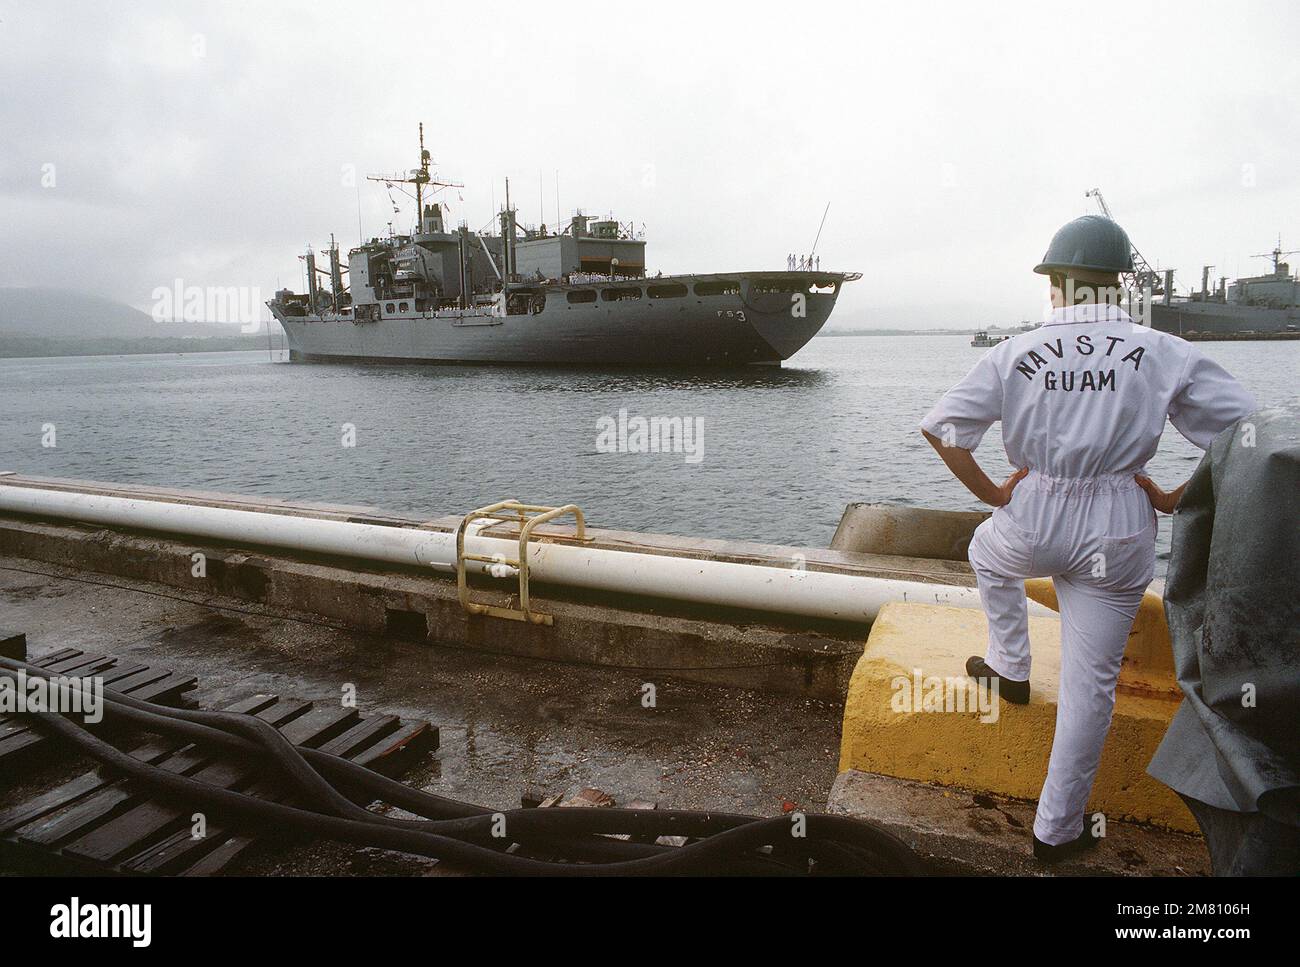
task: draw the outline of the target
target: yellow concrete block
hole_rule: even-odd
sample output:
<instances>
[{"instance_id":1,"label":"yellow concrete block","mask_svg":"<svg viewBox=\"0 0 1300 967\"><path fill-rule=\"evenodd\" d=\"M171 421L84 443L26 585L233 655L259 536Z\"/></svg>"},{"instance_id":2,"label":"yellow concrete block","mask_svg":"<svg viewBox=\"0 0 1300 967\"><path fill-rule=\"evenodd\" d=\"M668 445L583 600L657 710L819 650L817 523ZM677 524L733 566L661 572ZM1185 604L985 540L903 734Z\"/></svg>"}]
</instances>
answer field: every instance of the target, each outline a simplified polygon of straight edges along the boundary
<instances>
[{"instance_id":1,"label":"yellow concrete block","mask_svg":"<svg viewBox=\"0 0 1300 967\"><path fill-rule=\"evenodd\" d=\"M1144 595L1128 638L1120 674L1120 685L1151 691L1162 690L1181 695L1177 684L1170 636L1166 620L1162 596L1148 590ZM1038 578L1025 581L1027 597L1053 610L1059 611L1054 584L1048 578Z\"/></svg>"},{"instance_id":2,"label":"yellow concrete block","mask_svg":"<svg viewBox=\"0 0 1300 967\"><path fill-rule=\"evenodd\" d=\"M1033 659L1030 704L1021 707L998 699L995 719L981 722L981 711L924 711L925 697L936 698L936 682L964 682L966 657L986 652L987 624L982 611L925 604L891 603L881 609L850 682L845 711L839 771L850 769L1036 800L1044 779L1054 731L1060 664L1060 620L1048 617L1030 617L1030 636ZM1188 810L1173 792L1144 772L1181 698L1160 680L1151 688L1120 685L1112 724L1089 807L1111 818L1151 822L1188 832L1198 829Z\"/></svg>"}]
</instances>

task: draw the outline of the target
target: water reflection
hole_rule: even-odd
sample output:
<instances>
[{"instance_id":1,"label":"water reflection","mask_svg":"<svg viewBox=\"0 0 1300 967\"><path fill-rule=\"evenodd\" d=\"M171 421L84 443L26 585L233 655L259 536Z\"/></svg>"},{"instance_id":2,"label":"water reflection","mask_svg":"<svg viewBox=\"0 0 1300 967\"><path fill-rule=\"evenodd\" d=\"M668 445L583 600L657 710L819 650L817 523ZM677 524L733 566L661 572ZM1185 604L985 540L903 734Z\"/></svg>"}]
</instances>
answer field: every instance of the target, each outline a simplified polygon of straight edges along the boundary
<instances>
[{"instance_id":1,"label":"water reflection","mask_svg":"<svg viewBox=\"0 0 1300 967\"><path fill-rule=\"evenodd\" d=\"M794 388L813 389L834 380L836 374L817 368L800 368L761 366L721 370L698 368L631 368L611 370L592 367L530 366L404 365L360 364L355 365L294 363L291 368L336 371L349 374L347 378L379 383L475 385L542 392L600 393L605 392L650 392L685 389L735 389Z\"/></svg>"}]
</instances>

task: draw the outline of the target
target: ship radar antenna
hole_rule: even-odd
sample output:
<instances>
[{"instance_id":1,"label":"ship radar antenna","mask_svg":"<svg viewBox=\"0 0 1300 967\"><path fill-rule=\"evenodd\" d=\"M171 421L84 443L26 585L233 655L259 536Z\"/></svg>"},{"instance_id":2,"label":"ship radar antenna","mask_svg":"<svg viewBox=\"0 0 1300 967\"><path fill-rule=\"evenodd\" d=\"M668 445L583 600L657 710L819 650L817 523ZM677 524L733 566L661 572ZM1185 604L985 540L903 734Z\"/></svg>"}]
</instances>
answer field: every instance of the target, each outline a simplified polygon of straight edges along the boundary
<instances>
[{"instance_id":1,"label":"ship radar antenna","mask_svg":"<svg viewBox=\"0 0 1300 967\"><path fill-rule=\"evenodd\" d=\"M465 187L460 183L443 182L430 175L431 157L430 153L425 147L423 125L421 121L418 126L419 156L419 166L406 173L368 175L367 180L384 183L390 187L395 184L410 184L415 186L416 216L416 232L420 234L423 230L424 210L423 200L425 186L441 187Z\"/></svg>"},{"instance_id":2,"label":"ship radar antenna","mask_svg":"<svg viewBox=\"0 0 1300 967\"><path fill-rule=\"evenodd\" d=\"M1283 251L1281 235L1279 233L1277 244L1274 250L1269 253L1262 253L1251 256L1258 258L1271 258L1273 265L1273 269L1275 274L1279 273L1282 263L1282 259L1287 256L1296 254L1300 254L1300 250Z\"/></svg>"}]
</instances>

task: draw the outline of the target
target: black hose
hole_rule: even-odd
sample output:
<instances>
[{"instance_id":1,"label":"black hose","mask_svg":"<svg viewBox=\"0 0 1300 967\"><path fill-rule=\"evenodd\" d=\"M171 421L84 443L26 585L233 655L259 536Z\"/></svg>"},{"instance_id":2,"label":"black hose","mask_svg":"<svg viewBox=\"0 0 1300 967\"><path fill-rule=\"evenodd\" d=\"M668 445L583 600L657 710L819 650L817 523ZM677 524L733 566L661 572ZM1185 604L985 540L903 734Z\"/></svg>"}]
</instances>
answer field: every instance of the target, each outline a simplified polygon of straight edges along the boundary
<instances>
[{"instance_id":1,"label":"black hose","mask_svg":"<svg viewBox=\"0 0 1300 967\"><path fill-rule=\"evenodd\" d=\"M420 815L446 819L494 815L492 810L420 792L347 760L321 751L293 746L281 733L259 718L256 733L267 742L267 746L221 730L222 725L242 726L251 716L233 713L163 708L105 688L106 719L124 721L143 730L227 748L244 756L265 759L269 754L302 795L308 805L323 811L401 828L424 828L421 823L381 816L359 807L380 798ZM614 840L603 839L569 844L576 858L609 859L643 855L658 848ZM321 776L303 761L304 752L326 771L341 773L354 789L353 796L341 809L338 794L331 788L326 796L319 795ZM21 670L31 677L51 678L49 671L26 663L0 658L0 677L9 671ZM486 834L486 845L505 850L510 844Z\"/></svg>"},{"instance_id":2,"label":"black hose","mask_svg":"<svg viewBox=\"0 0 1300 967\"><path fill-rule=\"evenodd\" d=\"M222 725L245 726L251 716L235 713L163 708L105 688L104 701L109 718L120 719L146 731L180 736L189 741L211 743L248 756L264 758L270 750L281 770L304 795L308 804L324 811L401 828L426 828L422 823L377 815L358 806L381 799L429 818L493 817L495 811L417 791L347 760L317 750L292 746L279 731L258 718L254 730L271 748L220 730ZM702 835L750 822L750 817L713 814L657 812L644 830L637 825L643 811L621 811L631 813L631 831L665 835L659 828L664 823L673 824L667 832L674 835ZM553 832L545 831L549 847L563 848L576 859L618 859L648 855L666 848L602 838L555 841ZM320 776L303 762L304 755L311 758L320 770L338 773L354 786L353 798L340 810L338 796L318 796ZM491 827L485 823L481 827L457 828L456 833L496 849L506 849L510 844L490 835ZM31 664L0 658L0 675L6 670L20 670L32 677L51 678L49 671Z\"/></svg>"},{"instance_id":3,"label":"black hose","mask_svg":"<svg viewBox=\"0 0 1300 967\"><path fill-rule=\"evenodd\" d=\"M608 875L735 872L756 873L806 872L811 859L819 872L920 874L920 864L907 846L891 834L862 821L823 815L804 816L803 837L794 837L791 818L760 819L740 815L672 810L574 809L496 811L415 790L338 756L293 745L269 723L246 714L164 708L105 688L105 721L126 721L142 729L226 748L270 764L291 783L306 808L265 800L172 773L136 759L90 733L85 726L55 714L28 712L37 722L91 756L165 794L222 811L259 826L275 825L359 845L382 847L441 859L487 873L523 875ZM680 848L609 839L616 832L651 837L673 835L693 838ZM0 657L0 677L13 678L16 671L49 680L54 677L48 669ZM378 815L359 804L382 800L426 818L406 821ZM504 852L511 846L590 862L555 862ZM507 836L493 836L493 828L503 820Z\"/></svg>"}]
</instances>

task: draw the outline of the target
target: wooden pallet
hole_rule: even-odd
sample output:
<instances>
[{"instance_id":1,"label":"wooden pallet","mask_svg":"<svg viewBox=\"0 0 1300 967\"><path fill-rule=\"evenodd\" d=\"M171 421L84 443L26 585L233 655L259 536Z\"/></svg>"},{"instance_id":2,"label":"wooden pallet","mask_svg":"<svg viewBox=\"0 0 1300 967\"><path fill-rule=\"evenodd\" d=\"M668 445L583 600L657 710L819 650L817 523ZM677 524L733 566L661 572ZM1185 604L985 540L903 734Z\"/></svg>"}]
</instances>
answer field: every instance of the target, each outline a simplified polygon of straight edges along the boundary
<instances>
[{"instance_id":1,"label":"wooden pallet","mask_svg":"<svg viewBox=\"0 0 1300 967\"><path fill-rule=\"evenodd\" d=\"M210 875L222 872L266 836L234 827L209 814L204 838L193 838L193 809L155 797L137 781L116 778L108 769L100 767L0 813L0 858L34 872L62 871L92 874ZM402 720L390 714L362 715L353 709L258 694L226 710L255 715L275 725L292 743L332 753L390 776L406 770L418 757L438 747L438 730L427 722ZM159 737L133 748L130 755L161 768L272 801L291 801L279 776L260 773L229 753Z\"/></svg>"},{"instance_id":2,"label":"wooden pallet","mask_svg":"<svg viewBox=\"0 0 1300 967\"><path fill-rule=\"evenodd\" d=\"M191 706L187 693L195 687L197 678L138 662L70 648L65 648L31 660L35 664L57 675L81 678L101 678L105 687L141 700L174 707ZM16 777L23 761L30 761L38 751L42 762L50 762L66 748L38 729L33 729L25 717L17 715L0 715L0 783L7 777Z\"/></svg>"}]
</instances>

